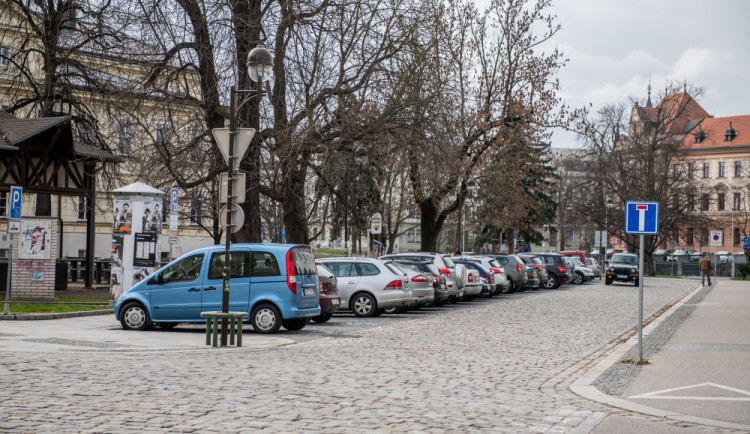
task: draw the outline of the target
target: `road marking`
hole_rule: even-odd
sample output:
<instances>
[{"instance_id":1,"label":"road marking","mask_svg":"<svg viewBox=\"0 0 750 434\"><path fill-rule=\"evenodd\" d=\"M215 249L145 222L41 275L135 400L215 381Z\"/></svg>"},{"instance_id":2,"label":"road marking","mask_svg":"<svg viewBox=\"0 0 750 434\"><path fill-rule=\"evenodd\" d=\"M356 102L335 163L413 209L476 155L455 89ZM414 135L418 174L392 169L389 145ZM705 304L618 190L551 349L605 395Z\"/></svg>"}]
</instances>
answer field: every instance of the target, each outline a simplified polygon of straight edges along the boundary
<instances>
[{"instance_id":1,"label":"road marking","mask_svg":"<svg viewBox=\"0 0 750 434\"><path fill-rule=\"evenodd\" d=\"M743 390L708 382L694 385L656 391L638 395L630 396L629 399L661 399L684 400L701 400L708 401L712 400L719 401L750 401L750 392ZM706 386L712 387L728 391L735 392L745 396L739 397L698 396L665 395L672 392L681 391L689 389L693 389Z\"/></svg>"}]
</instances>

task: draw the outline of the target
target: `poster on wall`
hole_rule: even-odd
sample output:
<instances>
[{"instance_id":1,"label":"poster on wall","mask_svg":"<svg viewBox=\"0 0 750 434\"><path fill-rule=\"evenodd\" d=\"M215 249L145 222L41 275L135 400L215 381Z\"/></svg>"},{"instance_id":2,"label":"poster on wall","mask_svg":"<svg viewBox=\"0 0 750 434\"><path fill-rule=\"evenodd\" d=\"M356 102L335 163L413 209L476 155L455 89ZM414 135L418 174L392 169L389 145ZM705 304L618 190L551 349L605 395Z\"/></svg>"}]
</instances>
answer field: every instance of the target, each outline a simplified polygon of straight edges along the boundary
<instances>
[{"instance_id":1,"label":"poster on wall","mask_svg":"<svg viewBox=\"0 0 750 434\"><path fill-rule=\"evenodd\" d=\"M110 293L110 297L111 301L116 301L122 295L123 289L123 268L119 267L112 267L111 270Z\"/></svg>"},{"instance_id":2,"label":"poster on wall","mask_svg":"<svg viewBox=\"0 0 750 434\"><path fill-rule=\"evenodd\" d=\"M162 226L163 214L161 209L162 203L161 201L154 201L150 202L144 202L144 213L142 219L142 231L145 232L161 233Z\"/></svg>"},{"instance_id":3,"label":"poster on wall","mask_svg":"<svg viewBox=\"0 0 750 434\"><path fill-rule=\"evenodd\" d=\"M123 256L124 238L124 234L115 232L113 235L112 246L112 251L111 255L112 267L123 267Z\"/></svg>"},{"instance_id":4,"label":"poster on wall","mask_svg":"<svg viewBox=\"0 0 750 434\"><path fill-rule=\"evenodd\" d=\"M156 233L135 233L135 245L133 267L155 267L157 263L156 255L156 251L158 236Z\"/></svg>"},{"instance_id":5,"label":"poster on wall","mask_svg":"<svg viewBox=\"0 0 750 434\"><path fill-rule=\"evenodd\" d=\"M50 259L51 241L51 221L47 220L21 220L21 234L19 242L19 259L42 260Z\"/></svg>"},{"instance_id":6,"label":"poster on wall","mask_svg":"<svg viewBox=\"0 0 750 434\"><path fill-rule=\"evenodd\" d=\"M114 232L130 232L132 227L132 200L115 200L114 205L113 228Z\"/></svg>"}]
</instances>

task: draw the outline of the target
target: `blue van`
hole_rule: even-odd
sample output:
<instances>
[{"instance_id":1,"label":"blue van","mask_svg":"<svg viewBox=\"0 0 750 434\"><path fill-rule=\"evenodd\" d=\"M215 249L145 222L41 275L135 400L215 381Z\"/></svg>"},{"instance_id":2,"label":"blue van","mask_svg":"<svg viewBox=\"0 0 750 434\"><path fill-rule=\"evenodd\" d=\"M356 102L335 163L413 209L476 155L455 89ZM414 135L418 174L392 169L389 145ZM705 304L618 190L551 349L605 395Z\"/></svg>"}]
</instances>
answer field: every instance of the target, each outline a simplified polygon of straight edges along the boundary
<instances>
[{"instance_id":1,"label":"blue van","mask_svg":"<svg viewBox=\"0 0 750 434\"><path fill-rule=\"evenodd\" d=\"M229 298L229 310L249 312L248 320L257 333L274 333L282 326L288 330L299 330L306 326L311 318L320 314L317 270L314 258L309 246L289 244L248 244L231 244L229 263L231 272ZM225 251L226 246L217 245L195 250L170 263L128 290L115 303L114 314L126 330L142 330L156 324L163 328L170 328L183 322L205 323L205 319L200 316L201 311L222 311L222 293Z\"/></svg>"}]
</instances>

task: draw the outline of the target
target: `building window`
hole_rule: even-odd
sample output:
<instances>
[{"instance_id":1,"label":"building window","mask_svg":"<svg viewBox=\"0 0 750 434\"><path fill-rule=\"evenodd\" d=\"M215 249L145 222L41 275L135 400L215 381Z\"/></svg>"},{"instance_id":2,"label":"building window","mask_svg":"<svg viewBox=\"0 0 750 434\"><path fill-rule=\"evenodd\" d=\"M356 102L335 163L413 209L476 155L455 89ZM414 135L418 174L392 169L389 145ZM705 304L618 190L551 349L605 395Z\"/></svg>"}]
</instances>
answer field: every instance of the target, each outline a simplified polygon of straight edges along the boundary
<instances>
[{"instance_id":1,"label":"building window","mask_svg":"<svg viewBox=\"0 0 750 434\"><path fill-rule=\"evenodd\" d=\"M35 216L51 216L51 195L46 193L37 193L36 198L35 212Z\"/></svg>"},{"instance_id":2,"label":"building window","mask_svg":"<svg viewBox=\"0 0 750 434\"><path fill-rule=\"evenodd\" d=\"M0 192L0 217L7 217L8 213L8 205L7 207L8 199L8 192Z\"/></svg>"},{"instance_id":3,"label":"building window","mask_svg":"<svg viewBox=\"0 0 750 434\"><path fill-rule=\"evenodd\" d=\"M719 174L718 176L723 178L724 177L726 176L726 163L724 162L719 162Z\"/></svg>"},{"instance_id":4,"label":"building window","mask_svg":"<svg viewBox=\"0 0 750 434\"><path fill-rule=\"evenodd\" d=\"M191 149L189 155L190 162L195 163L200 163L201 161L203 152L201 147L202 141L203 131L199 128L193 128L191 131Z\"/></svg>"},{"instance_id":5,"label":"building window","mask_svg":"<svg viewBox=\"0 0 750 434\"><path fill-rule=\"evenodd\" d=\"M169 123L163 122L156 122L155 126L156 140L160 145L167 145L171 137L170 127ZM158 145L156 148L156 156L161 158Z\"/></svg>"},{"instance_id":6,"label":"building window","mask_svg":"<svg viewBox=\"0 0 750 434\"><path fill-rule=\"evenodd\" d=\"M699 242L703 245L707 245L708 243L708 229L704 228L702 230L701 228L701 233Z\"/></svg>"},{"instance_id":7,"label":"building window","mask_svg":"<svg viewBox=\"0 0 750 434\"><path fill-rule=\"evenodd\" d=\"M741 177L742 175L742 162L740 161L735 161L734 170L734 176L737 177Z\"/></svg>"},{"instance_id":8,"label":"building window","mask_svg":"<svg viewBox=\"0 0 750 434\"><path fill-rule=\"evenodd\" d=\"M196 226L201 224L201 200L199 192L194 192L191 196L190 202L189 225Z\"/></svg>"},{"instance_id":9,"label":"building window","mask_svg":"<svg viewBox=\"0 0 750 434\"><path fill-rule=\"evenodd\" d=\"M118 121L119 126L118 137L118 154L122 156L128 156L132 155L132 149L133 127L132 120L128 118L119 118Z\"/></svg>"},{"instance_id":10,"label":"building window","mask_svg":"<svg viewBox=\"0 0 750 434\"><path fill-rule=\"evenodd\" d=\"M739 228L734 228L733 239L733 246L738 246L740 245L741 237L741 232Z\"/></svg>"},{"instance_id":11,"label":"building window","mask_svg":"<svg viewBox=\"0 0 750 434\"><path fill-rule=\"evenodd\" d=\"M681 170L681 165L679 164L674 164L673 171L673 176L676 178L678 178L680 174Z\"/></svg>"},{"instance_id":12,"label":"building window","mask_svg":"<svg viewBox=\"0 0 750 434\"><path fill-rule=\"evenodd\" d=\"M706 162L704 163L703 164L703 178L709 178L710 176L710 163Z\"/></svg>"},{"instance_id":13,"label":"building window","mask_svg":"<svg viewBox=\"0 0 750 434\"><path fill-rule=\"evenodd\" d=\"M687 245L692 245L694 242L694 232L692 228L688 228L687 231L686 237L686 241Z\"/></svg>"},{"instance_id":14,"label":"building window","mask_svg":"<svg viewBox=\"0 0 750 434\"><path fill-rule=\"evenodd\" d=\"M710 199L708 194L703 194L701 197L701 211L708 211L709 209Z\"/></svg>"},{"instance_id":15,"label":"building window","mask_svg":"<svg viewBox=\"0 0 750 434\"><path fill-rule=\"evenodd\" d=\"M0 68L7 68L10 64L10 59L11 55L10 48L5 46L0 46Z\"/></svg>"},{"instance_id":16,"label":"building window","mask_svg":"<svg viewBox=\"0 0 750 434\"><path fill-rule=\"evenodd\" d=\"M694 211L695 209L695 200L694 194L690 193L687 196L687 206L689 211Z\"/></svg>"},{"instance_id":17,"label":"building window","mask_svg":"<svg viewBox=\"0 0 750 434\"><path fill-rule=\"evenodd\" d=\"M734 193L733 200L733 210L737 211L741 210L741 193Z\"/></svg>"},{"instance_id":18,"label":"building window","mask_svg":"<svg viewBox=\"0 0 750 434\"><path fill-rule=\"evenodd\" d=\"M717 210L722 212L725 208L725 194L723 193L718 193L717 198Z\"/></svg>"},{"instance_id":19,"label":"building window","mask_svg":"<svg viewBox=\"0 0 750 434\"><path fill-rule=\"evenodd\" d=\"M695 177L695 163L690 162L688 167L689 171L688 174L691 179Z\"/></svg>"},{"instance_id":20,"label":"building window","mask_svg":"<svg viewBox=\"0 0 750 434\"><path fill-rule=\"evenodd\" d=\"M86 211L87 205L87 197L85 196L78 196L77 201L77 219L80 221L86 221L87 219L87 215Z\"/></svg>"}]
</instances>

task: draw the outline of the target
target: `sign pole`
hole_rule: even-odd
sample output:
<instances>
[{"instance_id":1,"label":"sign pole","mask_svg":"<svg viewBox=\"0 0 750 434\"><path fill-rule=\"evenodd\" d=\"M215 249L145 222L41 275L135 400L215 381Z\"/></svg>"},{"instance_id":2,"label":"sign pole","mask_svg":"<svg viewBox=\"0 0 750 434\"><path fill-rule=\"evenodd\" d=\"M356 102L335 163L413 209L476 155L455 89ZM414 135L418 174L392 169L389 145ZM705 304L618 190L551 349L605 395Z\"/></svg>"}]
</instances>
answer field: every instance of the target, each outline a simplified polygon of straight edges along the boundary
<instances>
[{"instance_id":1,"label":"sign pole","mask_svg":"<svg viewBox=\"0 0 750 434\"><path fill-rule=\"evenodd\" d=\"M13 259L13 254L14 234L10 232L10 242L8 264L6 282L6 288L5 301L3 315L10 315L9 306L9 296L11 289L11 275Z\"/></svg>"},{"instance_id":2,"label":"sign pole","mask_svg":"<svg viewBox=\"0 0 750 434\"><path fill-rule=\"evenodd\" d=\"M234 150L235 140L235 109L236 87L232 86L230 92L230 121L228 159L228 173L227 198L226 235L223 276L222 303L222 313L228 313L229 309L229 298L231 270L230 263L230 252L232 227L233 207L234 166L235 160ZM220 342L222 347L227 345L228 322L226 317L222 318L221 327Z\"/></svg>"},{"instance_id":3,"label":"sign pole","mask_svg":"<svg viewBox=\"0 0 750 434\"><path fill-rule=\"evenodd\" d=\"M638 339L639 355L639 363L643 363L642 335L643 315L643 288L644 282L643 278L644 246L644 234L640 234L639 239L639 307Z\"/></svg>"}]
</instances>

